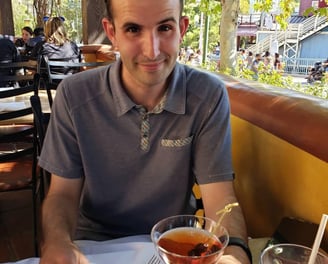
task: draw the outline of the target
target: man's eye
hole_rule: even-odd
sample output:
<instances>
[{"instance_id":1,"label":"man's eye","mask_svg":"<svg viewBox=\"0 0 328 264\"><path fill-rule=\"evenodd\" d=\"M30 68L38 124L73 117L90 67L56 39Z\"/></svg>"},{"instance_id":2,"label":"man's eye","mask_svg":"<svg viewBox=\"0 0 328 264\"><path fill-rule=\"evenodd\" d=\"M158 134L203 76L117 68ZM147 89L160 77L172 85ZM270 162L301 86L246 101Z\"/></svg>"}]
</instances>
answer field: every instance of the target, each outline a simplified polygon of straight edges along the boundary
<instances>
[{"instance_id":1,"label":"man's eye","mask_svg":"<svg viewBox=\"0 0 328 264\"><path fill-rule=\"evenodd\" d=\"M168 31L172 29L173 28L169 25L162 25L159 27L159 31Z\"/></svg>"},{"instance_id":2,"label":"man's eye","mask_svg":"<svg viewBox=\"0 0 328 264\"><path fill-rule=\"evenodd\" d=\"M136 33L140 31L139 27L135 26L131 26L127 28L126 31L132 33Z\"/></svg>"}]
</instances>

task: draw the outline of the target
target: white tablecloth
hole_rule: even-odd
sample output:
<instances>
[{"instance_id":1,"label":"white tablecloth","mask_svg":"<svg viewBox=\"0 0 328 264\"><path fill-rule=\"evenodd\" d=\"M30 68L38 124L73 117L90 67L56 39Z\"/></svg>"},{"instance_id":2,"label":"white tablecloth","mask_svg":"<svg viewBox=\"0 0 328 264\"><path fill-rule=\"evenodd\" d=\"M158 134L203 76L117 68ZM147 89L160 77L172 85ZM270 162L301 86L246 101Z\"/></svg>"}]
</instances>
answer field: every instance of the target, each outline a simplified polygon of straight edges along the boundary
<instances>
[{"instance_id":1,"label":"white tablecloth","mask_svg":"<svg viewBox=\"0 0 328 264\"><path fill-rule=\"evenodd\" d=\"M91 264L131 264L129 263L138 264L147 264L153 255L157 254L149 235L142 235L140 236L134 236L101 242L85 240L76 241L76 243L89 260ZM269 238L265 237L265 238L250 239L249 244L253 257L253 263L255 264L259 263L260 253L265 246ZM19 264L39 264L39 258L30 258L15 262L0 263L1 264L10 264L14 263Z\"/></svg>"},{"instance_id":2,"label":"white tablecloth","mask_svg":"<svg viewBox=\"0 0 328 264\"><path fill-rule=\"evenodd\" d=\"M135 236L100 242L96 241L90 241L84 240L76 241L76 243L80 248L82 252L86 255L90 263L91 264L126 264L130 263L137 264L147 264L153 255L156 254L154 246L150 239L149 235L144 235L140 236ZM11 263L22 264L39 264L39 258L30 258ZM4 264L10 264L8 263L2 263Z\"/></svg>"}]
</instances>

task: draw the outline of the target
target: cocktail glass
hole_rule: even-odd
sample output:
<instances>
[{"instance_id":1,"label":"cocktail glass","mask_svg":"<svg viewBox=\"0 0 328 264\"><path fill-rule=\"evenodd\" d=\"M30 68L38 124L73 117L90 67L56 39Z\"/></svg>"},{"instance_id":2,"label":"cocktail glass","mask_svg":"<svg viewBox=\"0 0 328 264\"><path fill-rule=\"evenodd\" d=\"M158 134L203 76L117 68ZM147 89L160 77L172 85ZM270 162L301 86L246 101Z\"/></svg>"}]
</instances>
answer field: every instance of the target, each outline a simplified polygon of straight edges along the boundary
<instances>
[{"instance_id":1,"label":"cocktail glass","mask_svg":"<svg viewBox=\"0 0 328 264\"><path fill-rule=\"evenodd\" d=\"M155 246L158 253L166 264L212 264L217 263L228 243L229 237L227 230L221 226L217 226L217 223L213 220L205 217L193 215L178 215L163 219L153 226L151 233L151 238Z\"/></svg>"},{"instance_id":2,"label":"cocktail glass","mask_svg":"<svg viewBox=\"0 0 328 264\"><path fill-rule=\"evenodd\" d=\"M308 264L311 253L311 248L306 247L301 245L293 244L289 244L277 244L269 247L264 250L261 255L260 260L260 264ZM328 264L328 256L326 256L322 253L319 252L314 263L317 264Z\"/></svg>"}]
</instances>

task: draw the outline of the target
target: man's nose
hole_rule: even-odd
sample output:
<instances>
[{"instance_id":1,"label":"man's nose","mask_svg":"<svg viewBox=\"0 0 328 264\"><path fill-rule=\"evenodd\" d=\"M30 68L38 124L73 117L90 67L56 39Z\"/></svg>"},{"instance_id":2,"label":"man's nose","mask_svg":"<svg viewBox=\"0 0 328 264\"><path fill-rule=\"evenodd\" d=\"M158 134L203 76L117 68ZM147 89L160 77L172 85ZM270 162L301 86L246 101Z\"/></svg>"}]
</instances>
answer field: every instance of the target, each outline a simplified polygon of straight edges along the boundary
<instances>
[{"instance_id":1,"label":"man's nose","mask_svg":"<svg viewBox=\"0 0 328 264\"><path fill-rule=\"evenodd\" d=\"M155 33L150 33L145 36L144 43L143 52L145 57L150 58L148 59L153 60L157 58L157 57L160 53L160 41L159 36Z\"/></svg>"}]
</instances>

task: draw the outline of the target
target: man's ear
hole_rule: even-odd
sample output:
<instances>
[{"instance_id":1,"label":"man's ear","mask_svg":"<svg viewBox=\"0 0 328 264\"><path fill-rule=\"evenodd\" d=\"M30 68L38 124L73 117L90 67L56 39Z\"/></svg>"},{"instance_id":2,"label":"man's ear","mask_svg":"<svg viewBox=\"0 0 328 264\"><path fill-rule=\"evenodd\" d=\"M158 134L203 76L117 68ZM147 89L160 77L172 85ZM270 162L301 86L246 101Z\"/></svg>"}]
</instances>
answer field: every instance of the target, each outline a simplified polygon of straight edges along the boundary
<instances>
[{"instance_id":1,"label":"man's ear","mask_svg":"<svg viewBox=\"0 0 328 264\"><path fill-rule=\"evenodd\" d=\"M103 18L102 21L103 28L108 38L115 47L116 47L115 30L113 22L109 21L107 18Z\"/></svg>"},{"instance_id":2,"label":"man's ear","mask_svg":"<svg viewBox=\"0 0 328 264\"><path fill-rule=\"evenodd\" d=\"M180 31L180 44L183 40L183 38L187 31L189 24L189 18L186 16L182 16L180 19L179 23Z\"/></svg>"}]
</instances>

